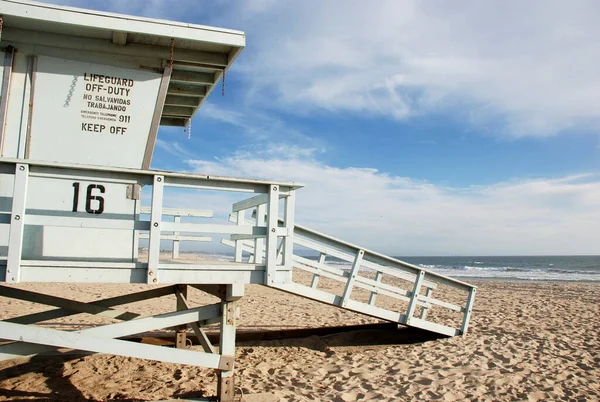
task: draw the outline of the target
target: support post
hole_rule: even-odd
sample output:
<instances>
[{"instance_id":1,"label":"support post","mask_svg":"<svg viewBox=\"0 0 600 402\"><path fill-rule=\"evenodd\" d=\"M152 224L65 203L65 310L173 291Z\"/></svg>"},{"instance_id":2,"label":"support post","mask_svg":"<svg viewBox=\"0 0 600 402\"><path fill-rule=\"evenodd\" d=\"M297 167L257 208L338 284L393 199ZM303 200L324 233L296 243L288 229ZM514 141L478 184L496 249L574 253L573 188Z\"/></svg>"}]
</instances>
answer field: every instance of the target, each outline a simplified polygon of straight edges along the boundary
<instances>
[{"instance_id":1,"label":"support post","mask_svg":"<svg viewBox=\"0 0 600 402\"><path fill-rule=\"evenodd\" d=\"M279 185L271 185L269 188L267 208L268 217L267 226L266 244L267 252L265 276L265 284L270 285L275 284L275 273L277 265L278 243L277 231L278 225L279 189Z\"/></svg>"},{"instance_id":2,"label":"support post","mask_svg":"<svg viewBox=\"0 0 600 402\"><path fill-rule=\"evenodd\" d=\"M162 219L163 190L164 188L164 176L156 175L154 177L152 192L152 201L150 223L149 248L148 255L148 261L147 284L157 284L159 280L158 274L160 255L160 239Z\"/></svg>"},{"instance_id":3,"label":"support post","mask_svg":"<svg viewBox=\"0 0 600 402\"><path fill-rule=\"evenodd\" d=\"M27 192L29 172L29 165L17 163L15 169L14 181L13 202L11 216L11 222L9 230L9 235L6 282L11 283L16 283L20 282L21 263L23 244L23 238L25 222L25 216Z\"/></svg>"},{"instance_id":4,"label":"support post","mask_svg":"<svg viewBox=\"0 0 600 402\"><path fill-rule=\"evenodd\" d=\"M364 254L364 250L358 250L353 263L351 270L344 292L342 299L341 306L344 307L346 306L351 294L354 284L356 276L358 273L362 260Z\"/></svg>"},{"instance_id":5,"label":"support post","mask_svg":"<svg viewBox=\"0 0 600 402\"><path fill-rule=\"evenodd\" d=\"M411 298L408 306L407 313L405 319L405 324L410 324L410 321L413 315L417 305L418 298L422 284L425 273L424 271L420 270L416 276L412 294L411 293Z\"/></svg>"},{"instance_id":6,"label":"support post","mask_svg":"<svg viewBox=\"0 0 600 402\"><path fill-rule=\"evenodd\" d=\"M172 251L172 258L176 260L179 256L179 251L180 241L178 240L173 240ZM175 217L174 215L174 223L180 223L181 221L181 217L176 215ZM180 235L180 232L173 232L173 235L176 236Z\"/></svg>"},{"instance_id":7,"label":"support post","mask_svg":"<svg viewBox=\"0 0 600 402\"><path fill-rule=\"evenodd\" d=\"M159 89L152 121L143 159L142 164L142 169L150 169L151 162L160 123L162 113L167 94L172 72L170 66L164 67L164 70Z\"/></svg>"},{"instance_id":8,"label":"support post","mask_svg":"<svg viewBox=\"0 0 600 402\"><path fill-rule=\"evenodd\" d=\"M311 285L312 288L317 288L317 287L320 277L319 273L314 273L312 278ZM320 254L319 261L318 259L319 264L323 264L324 263L326 258L326 254L322 252Z\"/></svg>"},{"instance_id":9,"label":"support post","mask_svg":"<svg viewBox=\"0 0 600 402\"><path fill-rule=\"evenodd\" d=\"M256 238L254 241L254 263L259 264L263 262L264 246L265 242L265 238ZM266 204L261 204L257 206L256 215L256 226L265 226L265 210Z\"/></svg>"},{"instance_id":10,"label":"support post","mask_svg":"<svg viewBox=\"0 0 600 402\"><path fill-rule=\"evenodd\" d=\"M430 304L428 304L421 306L421 308L420 319L425 320L427 315ZM425 296L427 297L431 297L431 296L433 289L428 287L427 286Z\"/></svg>"},{"instance_id":11,"label":"support post","mask_svg":"<svg viewBox=\"0 0 600 402\"><path fill-rule=\"evenodd\" d=\"M243 251L243 240L235 240L235 254L234 261L237 262L244 262L242 261ZM237 226L241 226L245 224L245 210L241 210L237 212Z\"/></svg>"},{"instance_id":12,"label":"support post","mask_svg":"<svg viewBox=\"0 0 600 402\"><path fill-rule=\"evenodd\" d=\"M373 291L372 291L370 295L369 301L369 305L374 305L375 303L376 298L377 294L377 291ZM380 284L383 274L381 271L377 271L375 281ZM379 288L375 289L377 290Z\"/></svg>"},{"instance_id":13,"label":"support post","mask_svg":"<svg viewBox=\"0 0 600 402\"><path fill-rule=\"evenodd\" d=\"M227 356L232 358L231 363L235 354L236 319L236 302L232 301L222 300L221 304L222 308L222 313L220 331L219 354L222 356ZM233 363L226 369L220 369L218 372L218 399L222 402L229 402L234 400L234 370ZM232 292L228 288L228 293ZM226 285L229 287L232 285Z\"/></svg>"},{"instance_id":14,"label":"support post","mask_svg":"<svg viewBox=\"0 0 600 402\"><path fill-rule=\"evenodd\" d=\"M293 266L293 249L295 217L295 191L290 190L288 196L284 200L284 223L287 230L287 234L284 239L283 255L282 264L287 269L291 270Z\"/></svg>"},{"instance_id":15,"label":"support post","mask_svg":"<svg viewBox=\"0 0 600 402\"><path fill-rule=\"evenodd\" d=\"M177 311L187 310L187 306L186 303L188 295L188 286L181 284L177 286L177 290L178 296L176 302L176 307ZM175 346L180 349L186 347L187 331L187 325L183 325L178 327L176 331L176 335Z\"/></svg>"},{"instance_id":16,"label":"support post","mask_svg":"<svg viewBox=\"0 0 600 402\"><path fill-rule=\"evenodd\" d=\"M462 325L461 327L461 331L463 335L467 332L469 325L470 318L474 301L475 294L476 292L476 288L472 288L469 293L464 313Z\"/></svg>"}]
</instances>

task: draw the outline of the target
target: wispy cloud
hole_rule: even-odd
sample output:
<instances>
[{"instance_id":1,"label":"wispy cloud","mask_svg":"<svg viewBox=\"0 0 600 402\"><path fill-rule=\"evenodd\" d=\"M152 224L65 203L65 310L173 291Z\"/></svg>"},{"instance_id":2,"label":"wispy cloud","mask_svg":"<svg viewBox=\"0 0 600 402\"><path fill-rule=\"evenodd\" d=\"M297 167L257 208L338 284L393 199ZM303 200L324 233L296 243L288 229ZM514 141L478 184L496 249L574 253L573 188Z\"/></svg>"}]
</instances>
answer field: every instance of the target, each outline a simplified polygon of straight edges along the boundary
<instances>
[{"instance_id":1,"label":"wispy cloud","mask_svg":"<svg viewBox=\"0 0 600 402\"><path fill-rule=\"evenodd\" d=\"M192 159L197 157L195 154L184 147L177 141L168 141L157 139L156 142L156 147L161 149L165 151L169 154L179 159L183 160L188 159Z\"/></svg>"},{"instance_id":2,"label":"wispy cloud","mask_svg":"<svg viewBox=\"0 0 600 402\"><path fill-rule=\"evenodd\" d=\"M594 16L600 15L600 3L592 1L563 2L549 1L464 2L459 4L433 1L380 1L375 8L361 1L327 2L302 2L280 1L239 16L241 25L248 25L254 46L243 59L243 68L252 87L253 101L292 110L313 113L321 110L349 112L403 119L433 111L444 111L460 115L476 126L498 135L521 136L543 136L574 128L598 131L600 111L596 106L600 101L600 28Z\"/></svg>"},{"instance_id":3,"label":"wispy cloud","mask_svg":"<svg viewBox=\"0 0 600 402\"><path fill-rule=\"evenodd\" d=\"M468 1L456 4L440 1L406 1L382 0L374 6L358 0L320 2L316 1L229 0L198 9L196 1L142 1L54 0L59 3L153 17L224 26L248 31L248 48L233 68L243 72L247 102L255 108L274 108L295 113L358 113L364 116L383 116L393 119L406 119L434 111L454 114L471 123L479 131L510 137L545 136L577 129L597 132L600 120L600 46L597 41L600 31L596 16L600 14L600 3L592 0L569 2L553 0L486 2Z\"/></svg>"},{"instance_id":4,"label":"wispy cloud","mask_svg":"<svg viewBox=\"0 0 600 402\"><path fill-rule=\"evenodd\" d=\"M247 138L250 147L254 147L253 152L263 149L267 150L273 148L263 147L261 144L267 143L273 141L280 143L294 143L304 148L309 147L315 149L324 148L323 140L322 140L319 132L308 135L302 131L297 129L292 125L271 113L261 111L260 108L243 108L244 110L237 108L218 106L208 102L199 113L200 118L214 120L221 122L239 129L240 133Z\"/></svg>"}]
</instances>

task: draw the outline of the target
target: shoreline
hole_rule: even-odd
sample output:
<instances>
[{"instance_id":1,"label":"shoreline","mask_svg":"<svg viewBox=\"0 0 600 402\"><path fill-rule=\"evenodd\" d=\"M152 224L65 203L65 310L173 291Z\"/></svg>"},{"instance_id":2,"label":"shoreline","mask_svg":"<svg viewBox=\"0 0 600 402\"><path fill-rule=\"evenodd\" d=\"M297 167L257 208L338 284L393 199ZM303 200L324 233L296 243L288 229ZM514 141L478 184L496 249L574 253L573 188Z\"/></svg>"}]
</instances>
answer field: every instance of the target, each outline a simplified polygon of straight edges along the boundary
<instances>
[{"instance_id":1,"label":"shoreline","mask_svg":"<svg viewBox=\"0 0 600 402\"><path fill-rule=\"evenodd\" d=\"M559 280L551 279L545 280L539 279L531 280L527 279L507 278L502 278L492 277L488 278L474 277L468 277L452 276L452 278L464 281L479 282L477 281L486 282L498 282L529 283L533 284L537 283L542 284L554 283L559 284L565 283L570 284L591 284L600 285L600 280Z\"/></svg>"}]
</instances>

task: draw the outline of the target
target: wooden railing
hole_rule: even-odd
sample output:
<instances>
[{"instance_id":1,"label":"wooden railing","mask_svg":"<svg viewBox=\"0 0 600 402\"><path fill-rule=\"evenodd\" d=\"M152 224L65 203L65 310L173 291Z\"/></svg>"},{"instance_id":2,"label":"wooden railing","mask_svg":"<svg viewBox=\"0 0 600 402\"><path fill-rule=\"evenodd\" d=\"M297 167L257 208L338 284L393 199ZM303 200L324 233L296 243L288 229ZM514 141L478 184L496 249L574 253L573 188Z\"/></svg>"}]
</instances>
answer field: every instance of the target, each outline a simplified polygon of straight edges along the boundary
<instances>
[{"instance_id":1,"label":"wooden railing","mask_svg":"<svg viewBox=\"0 0 600 402\"><path fill-rule=\"evenodd\" d=\"M179 232L172 232L172 234L165 234L161 233L161 240L165 240L172 241L172 259L176 259L179 258L180 244L181 241L192 242L210 242L213 240L211 236L188 235L183 235ZM173 223L181 223L181 217L206 218L213 218L213 211L209 210L195 210L171 208L163 208L162 213L163 216L173 216ZM151 207L147 206L142 206L140 209L140 214L151 215ZM149 239L149 233L139 233L139 239Z\"/></svg>"},{"instance_id":2,"label":"wooden railing","mask_svg":"<svg viewBox=\"0 0 600 402\"><path fill-rule=\"evenodd\" d=\"M294 273L290 282L273 286L286 291L375 317L432 331L449 336L467 333L476 287L472 285L349 243L299 225L294 225L293 244L304 251L302 256L295 250L292 255L293 268L310 274L310 280L302 282L298 272ZM244 241L240 247L248 254L248 261L260 259L264 252L256 242ZM330 284L326 287L320 286L323 277L340 283L339 287ZM250 219L245 220L245 224L258 224L255 212ZM444 311L431 318L430 313L435 306ZM223 244L234 247L235 243L230 240L222 240ZM240 223L238 216L231 215L229 220ZM287 249L280 244L281 260L286 255L282 252ZM340 269L339 263L346 263L346 269ZM436 299L433 295L434 291L440 295ZM258 210L258 216L263 216ZM386 300L379 300L385 296Z\"/></svg>"}]
</instances>

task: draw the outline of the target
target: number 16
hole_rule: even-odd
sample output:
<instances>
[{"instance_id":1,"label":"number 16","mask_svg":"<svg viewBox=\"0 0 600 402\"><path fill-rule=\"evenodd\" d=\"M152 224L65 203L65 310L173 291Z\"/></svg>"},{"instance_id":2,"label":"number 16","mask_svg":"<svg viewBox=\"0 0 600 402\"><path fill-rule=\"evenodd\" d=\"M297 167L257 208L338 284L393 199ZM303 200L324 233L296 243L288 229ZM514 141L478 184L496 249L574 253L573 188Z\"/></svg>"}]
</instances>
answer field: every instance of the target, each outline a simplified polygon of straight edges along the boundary
<instances>
[{"instance_id":1,"label":"number 16","mask_svg":"<svg viewBox=\"0 0 600 402\"><path fill-rule=\"evenodd\" d=\"M91 184L87 188L85 209L87 213L94 214L101 214L104 210L104 198L101 196L92 194L92 190L98 189L100 194L105 194L105 188L103 185ZM74 182L73 185L74 189L73 198L73 207L72 212L78 212L80 182ZM97 208L92 208L92 201L97 201L98 203Z\"/></svg>"}]
</instances>

